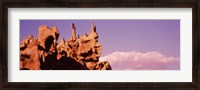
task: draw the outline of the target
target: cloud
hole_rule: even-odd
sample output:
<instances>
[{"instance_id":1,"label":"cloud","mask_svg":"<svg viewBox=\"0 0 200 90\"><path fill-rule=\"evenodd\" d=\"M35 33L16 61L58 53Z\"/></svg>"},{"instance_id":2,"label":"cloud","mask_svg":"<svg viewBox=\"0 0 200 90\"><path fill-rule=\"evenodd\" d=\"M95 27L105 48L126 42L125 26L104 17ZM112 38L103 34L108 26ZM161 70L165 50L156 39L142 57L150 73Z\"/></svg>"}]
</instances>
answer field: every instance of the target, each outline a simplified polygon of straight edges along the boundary
<instances>
[{"instance_id":1,"label":"cloud","mask_svg":"<svg viewBox=\"0 0 200 90\"><path fill-rule=\"evenodd\" d=\"M115 70L179 70L180 68L180 58L178 57L168 57L164 55L157 51L147 52L145 53L133 51L131 52L114 52L110 54L100 58L101 61L106 60L108 60L111 65L112 69Z\"/></svg>"}]
</instances>

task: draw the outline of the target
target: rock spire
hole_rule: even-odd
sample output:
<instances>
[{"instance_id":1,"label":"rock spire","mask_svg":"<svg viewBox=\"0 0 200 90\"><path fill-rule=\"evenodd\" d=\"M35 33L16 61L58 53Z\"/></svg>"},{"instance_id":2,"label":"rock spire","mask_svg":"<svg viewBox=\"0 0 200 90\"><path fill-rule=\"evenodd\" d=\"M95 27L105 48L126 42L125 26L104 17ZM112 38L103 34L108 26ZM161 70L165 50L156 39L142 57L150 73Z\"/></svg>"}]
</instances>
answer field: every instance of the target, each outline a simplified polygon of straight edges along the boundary
<instances>
[{"instance_id":1,"label":"rock spire","mask_svg":"<svg viewBox=\"0 0 200 90\"><path fill-rule=\"evenodd\" d=\"M40 26L38 29L38 38L35 38L31 35L28 36L28 38L25 37L20 44L20 69L23 70L111 70L111 67L108 61L99 61L99 58L101 54L102 48L101 44L98 40L98 34L96 31L96 27L93 22L91 27L91 31L90 34L84 34L83 36L79 35L76 38L76 28L74 23L72 23L72 35L69 40L65 40L63 37L62 39L58 44L57 41L60 34L57 27L55 26L54 26L50 28L47 26Z\"/></svg>"}]
</instances>

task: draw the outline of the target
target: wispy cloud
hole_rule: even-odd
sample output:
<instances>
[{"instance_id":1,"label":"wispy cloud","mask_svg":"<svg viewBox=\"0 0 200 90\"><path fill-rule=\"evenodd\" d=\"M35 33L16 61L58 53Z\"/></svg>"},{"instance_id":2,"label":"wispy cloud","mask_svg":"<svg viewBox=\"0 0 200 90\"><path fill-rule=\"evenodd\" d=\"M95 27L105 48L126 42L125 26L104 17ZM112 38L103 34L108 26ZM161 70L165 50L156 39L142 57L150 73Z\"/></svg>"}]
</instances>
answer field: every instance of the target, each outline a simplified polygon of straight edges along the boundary
<instances>
[{"instance_id":1,"label":"wispy cloud","mask_svg":"<svg viewBox=\"0 0 200 90\"><path fill-rule=\"evenodd\" d=\"M178 57L168 57L157 51L147 52L145 53L133 51L131 52L114 52L110 54L100 58L100 60L108 60L110 62L112 69L117 70L179 70L180 68L180 58Z\"/></svg>"}]
</instances>

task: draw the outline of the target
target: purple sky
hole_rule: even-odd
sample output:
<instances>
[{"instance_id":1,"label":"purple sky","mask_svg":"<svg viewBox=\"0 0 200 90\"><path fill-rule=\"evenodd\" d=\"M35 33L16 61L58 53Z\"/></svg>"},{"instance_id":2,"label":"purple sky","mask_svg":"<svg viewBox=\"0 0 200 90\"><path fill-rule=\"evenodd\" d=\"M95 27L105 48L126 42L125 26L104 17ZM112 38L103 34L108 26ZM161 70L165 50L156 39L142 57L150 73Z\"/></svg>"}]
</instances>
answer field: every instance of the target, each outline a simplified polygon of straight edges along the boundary
<instances>
[{"instance_id":1,"label":"purple sky","mask_svg":"<svg viewBox=\"0 0 200 90\"><path fill-rule=\"evenodd\" d=\"M60 42L61 38L69 39L71 35L71 25L74 21L76 27L77 35L82 35L85 33L89 33L91 29L92 22L94 22L96 26L97 31L99 35L99 40L103 47L102 54L99 60L108 60L113 70L180 70L180 20L20 20L20 42L25 37L26 37L30 34L37 38L38 31L38 27L42 25L46 25L50 27L54 26L54 25L58 27L60 34L58 42Z\"/></svg>"},{"instance_id":2,"label":"purple sky","mask_svg":"<svg viewBox=\"0 0 200 90\"><path fill-rule=\"evenodd\" d=\"M158 51L163 54L167 56L179 57L180 55L180 22L179 20L20 20L20 40L21 42L24 37L26 37L30 34L37 38L38 28L41 25L46 25L50 27L54 25L58 27L60 34L58 42L60 41L63 36L65 40L70 38L71 34L71 25L74 21L77 31L77 35L82 35L85 33L89 33L90 31L92 22L94 21L95 24L97 28L97 31L99 35L99 40L101 43L103 47L102 55L100 56L104 56L107 55L116 51L127 52L134 51L145 52Z\"/></svg>"}]
</instances>

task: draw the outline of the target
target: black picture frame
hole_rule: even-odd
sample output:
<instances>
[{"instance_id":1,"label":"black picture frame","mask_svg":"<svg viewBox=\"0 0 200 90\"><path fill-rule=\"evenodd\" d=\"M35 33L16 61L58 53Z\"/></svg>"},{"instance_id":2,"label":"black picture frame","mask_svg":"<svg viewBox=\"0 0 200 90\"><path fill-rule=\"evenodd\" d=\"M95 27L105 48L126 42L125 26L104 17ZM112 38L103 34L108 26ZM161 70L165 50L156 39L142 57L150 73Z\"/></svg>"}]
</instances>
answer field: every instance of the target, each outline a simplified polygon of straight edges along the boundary
<instances>
[{"instance_id":1,"label":"black picture frame","mask_svg":"<svg viewBox=\"0 0 200 90\"><path fill-rule=\"evenodd\" d=\"M61 0L57 1L57 2L49 0L32 0L28 1L18 0L3 0L1 4L2 4L1 9L2 9L1 14L2 15L1 19L2 23L0 36L2 36L1 41L1 89L18 88L71 88L123 88L142 89L146 89L150 88L157 89L173 89L178 90L183 89L192 90L196 90L200 89L200 78L199 80L200 75L199 54L200 56L199 50L200 52L199 45L200 45L199 38L200 35L199 30L199 26L200 21L198 16L200 16L200 1L196 0L165 0L167 1L161 0L132 0L134 1L126 0L94 0L96 1L88 0L83 0L85 1L77 0L66 0L68 1ZM193 52L192 59L192 83L186 82L133 82L130 83L126 82L92 82L72 82L74 83L69 82L63 83L59 82L57 83L51 82L47 83L43 82L39 83L31 82L8 82L8 47L8 13L8 8L65 8L69 8L106 8L159 8L192 8L192 54Z\"/></svg>"}]
</instances>

